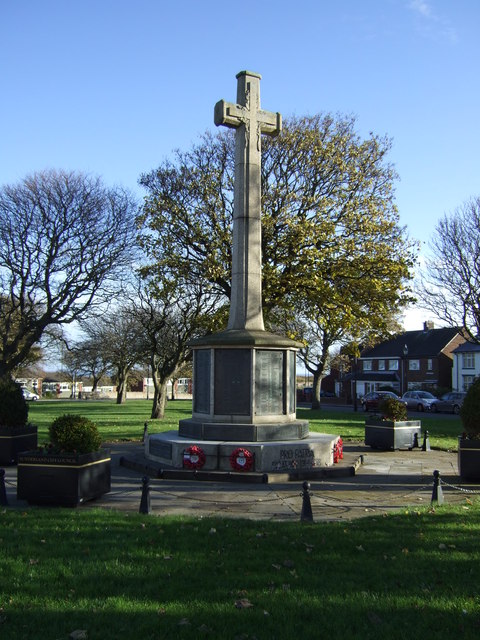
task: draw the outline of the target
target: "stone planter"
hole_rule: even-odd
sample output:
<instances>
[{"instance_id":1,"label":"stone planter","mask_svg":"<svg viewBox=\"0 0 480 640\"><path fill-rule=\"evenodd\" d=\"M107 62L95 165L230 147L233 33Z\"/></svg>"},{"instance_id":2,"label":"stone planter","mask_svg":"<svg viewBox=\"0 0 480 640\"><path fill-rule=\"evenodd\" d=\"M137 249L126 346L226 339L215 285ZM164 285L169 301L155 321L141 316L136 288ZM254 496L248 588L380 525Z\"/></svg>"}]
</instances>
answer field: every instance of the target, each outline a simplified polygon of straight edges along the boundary
<instances>
[{"instance_id":1,"label":"stone planter","mask_svg":"<svg viewBox=\"0 0 480 640\"><path fill-rule=\"evenodd\" d=\"M67 455L57 454L43 455L31 450L18 455L17 482L17 499L26 500L29 504L66 506L73 507L83 502L97 498L110 491L111 481L111 462L110 453L106 450L101 450L96 452L76 455Z\"/></svg>"},{"instance_id":2,"label":"stone planter","mask_svg":"<svg viewBox=\"0 0 480 640\"><path fill-rule=\"evenodd\" d=\"M365 444L373 448L387 450L394 449L410 449L421 444L421 422L416 420L410 421L390 421L372 417L365 421Z\"/></svg>"},{"instance_id":3,"label":"stone planter","mask_svg":"<svg viewBox=\"0 0 480 640\"><path fill-rule=\"evenodd\" d=\"M26 451L33 449L37 446L37 427L30 425L23 427L0 427L0 464L5 465L16 464L19 452Z\"/></svg>"},{"instance_id":4,"label":"stone planter","mask_svg":"<svg viewBox=\"0 0 480 640\"><path fill-rule=\"evenodd\" d=\"M460 436L458 439L458 466L459 474L463 479L475 481L480 481L480 439L467 439Z\"/></svg>"}]
</instances>

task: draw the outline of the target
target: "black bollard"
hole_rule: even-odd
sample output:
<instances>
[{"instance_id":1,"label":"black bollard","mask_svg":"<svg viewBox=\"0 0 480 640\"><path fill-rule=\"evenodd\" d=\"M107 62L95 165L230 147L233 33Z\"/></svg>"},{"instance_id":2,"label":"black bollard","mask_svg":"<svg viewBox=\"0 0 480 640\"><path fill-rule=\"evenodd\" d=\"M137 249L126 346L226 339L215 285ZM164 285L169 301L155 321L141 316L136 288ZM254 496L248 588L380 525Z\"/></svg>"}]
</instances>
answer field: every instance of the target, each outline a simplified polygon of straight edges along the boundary
<instances>
[{"instance_id":1,"label":"black bollard","mask_svg":"<svg viewBox=\"0 0 480 640\"><path fill-rule=\"evenodd\" d=\"M431 451L429 440L429 434L428 430L425 430L424 434L424 438L422 447L422 451L428 452L426 451Z\"/></svg>"},{"instance_id":2,"label":"black bollard","mask_svg":"<svg viewBox=\"0 0 480 640\"><path fill-rule=\"evenodd\" d=\"M303 484L302 501L301 522L313 522L313 516L310 497L310 493L309 491L310 487L310 483L304 480Z\"/></svg>"},{"instance_id":3,"label":"black bollard","mask_svg":"<svg viewBox=\"0 0 480 640\"><path fill-rule=\"evenodd\" d=\"M4 469L0 469L0 506L8 506L8 501L6 493L5 480L5 471Z\"/></svg>"},{"instance_id":4,"label":"black bollard","mask_svg":"<svg viewBox=\"0 0 480 640\"><path fill-rule=\"evenodd\" d=\"M442 505L444 502L443 491L440 482L440 473L437 469L433 471L434 478L433 489L431 501L432 505L435 501L438 505Z\"/></svg>"},{"instance_id":5,"label":"black bollard","mask_svg":"<svg viewBox=\"0 0 480 640\"><path fill-rule=\"evenodd\" d=\"M150 479L147 475L142 478L142 492L139 513L144 514L150 514Z\"/></svg>"},{"instance_id":6,"label":"black bollard","mask_svg":"<svg viewBox=\"0 0 480 640\"><path fill-rule=\"evenodd\" d=\"M144 425L143 438L143 442L144 444L148 436L148 422L145 422Z\"/></svg>"},{"instance_id":7,"label":"black bollard","mask_svg":"<svg viewBox=\"0 0 480 640\"><path fill-rule=\"evenodd\" d=\"M413 435L413 442L412 447L408 450L412 450L420 447L418 439L418 435L419 434L415 433Z\"/></svg>"}]
</instances>

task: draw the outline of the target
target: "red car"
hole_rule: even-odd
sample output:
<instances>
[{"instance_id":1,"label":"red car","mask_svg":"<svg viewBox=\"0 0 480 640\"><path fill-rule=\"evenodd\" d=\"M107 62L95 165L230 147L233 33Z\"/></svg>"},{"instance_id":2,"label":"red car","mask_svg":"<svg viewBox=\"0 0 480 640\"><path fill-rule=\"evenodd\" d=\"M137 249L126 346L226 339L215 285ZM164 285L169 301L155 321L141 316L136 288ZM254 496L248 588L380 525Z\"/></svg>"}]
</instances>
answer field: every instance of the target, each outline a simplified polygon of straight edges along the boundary
<instances>
[{"instance_id":1,"label":"red car","mask_svg":"<svg viewBox=\"0 0 480 640\"><path fill-rule=\"evenodd\" d=\"M367 394L363 397L361 401L363 409L366 412L372 410L377 410L380 402L384 399L388 397L393 398L397 400L402 400L395 393L387 391L375 391Z\"/></svg>"}]
</instances>

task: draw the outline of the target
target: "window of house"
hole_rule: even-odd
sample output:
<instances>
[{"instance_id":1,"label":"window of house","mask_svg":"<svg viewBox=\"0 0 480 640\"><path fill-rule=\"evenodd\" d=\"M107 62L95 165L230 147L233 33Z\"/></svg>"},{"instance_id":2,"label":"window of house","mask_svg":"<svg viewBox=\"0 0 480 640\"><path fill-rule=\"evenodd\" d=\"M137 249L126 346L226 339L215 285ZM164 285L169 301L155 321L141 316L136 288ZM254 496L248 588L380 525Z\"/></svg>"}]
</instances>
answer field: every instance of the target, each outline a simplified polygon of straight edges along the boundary
<instances>
[{"instance_id":1,"label":"window of house","mask_svg":"<svg viewBox=\"0 0 480 640\"><path fill-rule=\"evenodd\" d=\"M385 360L379 360L378 363L378 370L380 371L384 371L385 369Z\"/></svg>"},{"instance_id":2,"label":"window of house","mask_svg":"<svg viewBox=\"0 0 480 640\"><path fill-rule=\"evenodd\" d=\"M475 376L471 375L464 375L463 377L462 375L463 386L463 390L467 392L468 389L472 384L474 382Z\"/></svg>"},{"instance_id":3,"label":"window of house","mask_svg":"<svg viewBox=\"0 0 480 640\"><path fill-rule=\"evenodd\" d=\"M363 363L363 371L371 371L372 369L372 361L370 360L364 360Z\"/></svg>"},{"instance_id":4,"label":"window of house","mask_svg":"<svg viewBox=\"0 0 480 640\"><path fill-rule=\"evenodd\" d=\"M432 371L433 369L433 361L430 357L428 360L427 358L427 369L428 371Z\"/></svg>"},{"instance_id":5,"label":"window of house","mask_svg":"<svg viewBox=\"0 0 480 640\"><path fill-rule=\"evenodd\" d=\"M388 369L391 370L398 370L398 360L389 360L388 363Z\"/></svg>"},{"instance_id":6,"label":"window of house","mask_svg":"<svg viewBox=\"0 0 480 640\"><path fill-rule=\"evenodd\" d=\"M463 353L462 356L462 368L465 369L471 369L475 368L475 354L473 353Z\"/></svg>"},{"instance_id":7,"label":"window of house","mask_svg":"<svg viewBox=\"0 0 480 640\"><path fill-rule=\"evenodd\" d=\"M418 371L420 368L420 361L417 359L410 359L408 362L408 366L410 371Z\"/></svg>"}]
</instances>

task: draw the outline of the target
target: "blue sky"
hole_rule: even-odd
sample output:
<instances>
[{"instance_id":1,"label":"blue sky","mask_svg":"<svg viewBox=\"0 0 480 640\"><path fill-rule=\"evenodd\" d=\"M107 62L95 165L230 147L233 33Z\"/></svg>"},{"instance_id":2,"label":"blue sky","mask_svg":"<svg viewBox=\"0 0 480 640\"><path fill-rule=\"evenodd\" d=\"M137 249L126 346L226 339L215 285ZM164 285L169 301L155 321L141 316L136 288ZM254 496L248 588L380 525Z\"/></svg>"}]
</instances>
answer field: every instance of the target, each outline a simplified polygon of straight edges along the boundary
<instances>
[{"instance_id":1,"label":"blue sky","mask_svg":"<svg viewBox=\"0 0 480 640\"><path fill-rule=\"evenodd\" d=\"M217 99L235 100L237 71L247 69L262 73L262 106L286 117L327 111L356 115L359 134L386 134L394 139L390 157L400 176L396 191L401 220L411 236L426 245L439 219L473 196L480 195L480 129L479 125L480 3L476 0L247 0L240 2L207 0L0 0L0 71L3 92L0 104L0 184L15 183L32 172L48 168L75 170L101 175L107 184L120 184L142 194L137 182L141 173L154 169L177 148L187 149L207 129L214 130L213 108ZM407 316L406 329L420 328L425 315L413 312Z\"/></svg>"}]
</instances>

